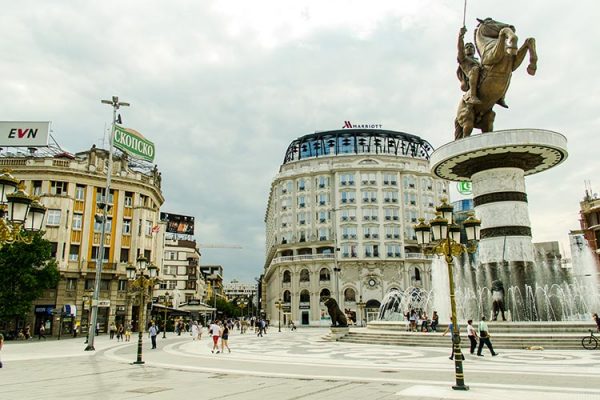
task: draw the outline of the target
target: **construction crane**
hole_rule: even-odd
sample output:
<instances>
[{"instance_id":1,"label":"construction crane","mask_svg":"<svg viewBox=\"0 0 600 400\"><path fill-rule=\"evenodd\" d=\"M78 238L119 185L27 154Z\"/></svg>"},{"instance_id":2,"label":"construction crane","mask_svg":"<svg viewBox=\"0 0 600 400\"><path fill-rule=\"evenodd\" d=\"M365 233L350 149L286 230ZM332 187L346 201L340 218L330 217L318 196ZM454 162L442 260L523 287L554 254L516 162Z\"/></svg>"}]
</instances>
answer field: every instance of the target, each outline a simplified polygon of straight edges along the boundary
<instances>
[{"instance_id":1,"label":"construction crane","mask_svg":"<svg viewBox=\"0 0 600 400\"><path fill-rule=\"evenodd\" d=\"M238 249L242 249L242 246L235 244L203 244L201 243L196 245L200 248L219 248Z\"/></svg>"}]
</instances>

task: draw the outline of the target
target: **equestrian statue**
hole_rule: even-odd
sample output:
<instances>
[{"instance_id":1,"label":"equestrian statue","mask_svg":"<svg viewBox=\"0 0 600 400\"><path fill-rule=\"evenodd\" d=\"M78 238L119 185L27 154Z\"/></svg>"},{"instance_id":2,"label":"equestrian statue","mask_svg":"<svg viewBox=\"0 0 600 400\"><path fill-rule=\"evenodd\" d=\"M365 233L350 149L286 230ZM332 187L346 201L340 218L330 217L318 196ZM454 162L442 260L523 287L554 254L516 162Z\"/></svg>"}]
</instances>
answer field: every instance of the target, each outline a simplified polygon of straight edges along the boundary
<instances>
[{"instance_id":1,"label":"equestrian statue","mask_svg":"<svg viewBox=\"0 0 600 400\"><path fill-rule=\"evenodd\" d=\"M457 75L461 83L461 88L464 93L460 101L455 122L455 140L470 136L474 128L480 129L482 133L492 131L495 115L493 108L496 104L502 107L508 108L505 98L512 74L521 64L529 52L529 64L526 71L531 75L535 75L537 67L537 56L534 38L527 38L521 47L517 49L517 38L514 26L496 21L490 18L478 19L479 24L474 33L475 45L471 43L464 44L465 26L460 29L458 40L458 66ZM481 63L475 56L475 46L481 58Z\"/></svg>"}]
</instances>

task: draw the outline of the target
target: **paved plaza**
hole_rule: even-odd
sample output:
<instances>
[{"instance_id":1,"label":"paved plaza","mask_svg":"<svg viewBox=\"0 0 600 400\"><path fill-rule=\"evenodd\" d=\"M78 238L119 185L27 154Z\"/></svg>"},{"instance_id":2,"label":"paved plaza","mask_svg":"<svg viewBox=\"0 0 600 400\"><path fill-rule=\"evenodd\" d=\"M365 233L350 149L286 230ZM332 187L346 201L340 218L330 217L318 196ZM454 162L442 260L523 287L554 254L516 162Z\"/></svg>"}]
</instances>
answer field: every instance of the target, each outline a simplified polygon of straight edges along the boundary
<instances>
[{"instance_id":1,"label":"paved plaza","mask_svg":"<svg viewBox=\"0 0 600 400\"><path fill-rule=\"evenodd\" d=\"M452 391L451 387L454 382L454 363L448 359L450 349L407 347L330 342L323 339L329 330L308 328L278 333L277 327L261 338L249 333L244 335L234 332L230 337L231 353L212 354L210 337L204 336L201 341L192 341L189 335L168 333L166 339L158 338L158 349L150 350L150 340L144 335L144 365L131 365L136 358L137 335L133 335L131 342L118 342L103 334L96 339L96 352L84 352L83 338L24 342L7 341L0 355L5 367L0 370L0 399L134 399L138 398L161 399L300 399L496 399L529 400L600 399L600 351L516 350L497 349L499 356L493 358L487 352L483 358L467 354L464 366L466 383L471 389L467 392Z\"/></svg>"}]
</instances>

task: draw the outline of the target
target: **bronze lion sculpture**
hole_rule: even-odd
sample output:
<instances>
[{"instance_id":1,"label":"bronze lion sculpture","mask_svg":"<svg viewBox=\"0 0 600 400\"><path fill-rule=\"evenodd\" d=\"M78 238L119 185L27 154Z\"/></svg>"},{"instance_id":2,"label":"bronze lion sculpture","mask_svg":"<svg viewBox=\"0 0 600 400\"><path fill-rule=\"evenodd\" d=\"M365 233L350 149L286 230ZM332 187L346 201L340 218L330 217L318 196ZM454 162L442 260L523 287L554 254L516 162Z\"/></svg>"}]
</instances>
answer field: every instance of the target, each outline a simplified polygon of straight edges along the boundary
<instances>
[{"instance_id":1,"label":"bronze lion sculpture","mask_svg":"<svg viewBox=\"0 0 600 400\"><path fill-rule=\"evenodd\" d=\"M339 307L337 301L330 297L324 301L324 305L327 307L330 318L331 316L332 327L347 327L348 325L346 317Z\"/></svg>"}]
</instances>

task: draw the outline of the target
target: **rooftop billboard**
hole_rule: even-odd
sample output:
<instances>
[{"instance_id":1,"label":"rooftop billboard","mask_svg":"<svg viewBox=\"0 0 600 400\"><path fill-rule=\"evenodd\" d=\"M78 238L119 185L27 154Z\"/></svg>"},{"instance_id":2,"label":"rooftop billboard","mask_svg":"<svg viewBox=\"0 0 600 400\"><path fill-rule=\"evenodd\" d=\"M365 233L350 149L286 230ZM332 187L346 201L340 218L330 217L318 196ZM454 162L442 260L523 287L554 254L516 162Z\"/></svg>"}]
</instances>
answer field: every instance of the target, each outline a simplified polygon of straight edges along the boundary
<instances>
[{"instance_id":1,"label":"rooftop billboard","mask_svg":"<svg viewBox=\"0 0 600 400\"><path fill-rule=\"evenodd\" d=\"M194 217L190 216L178 215L180 214L165 213L161 212L160 217L161 221L167 222L166 232L169 233L192 235L194 234Z\"/></svg>"}]
</instances>

